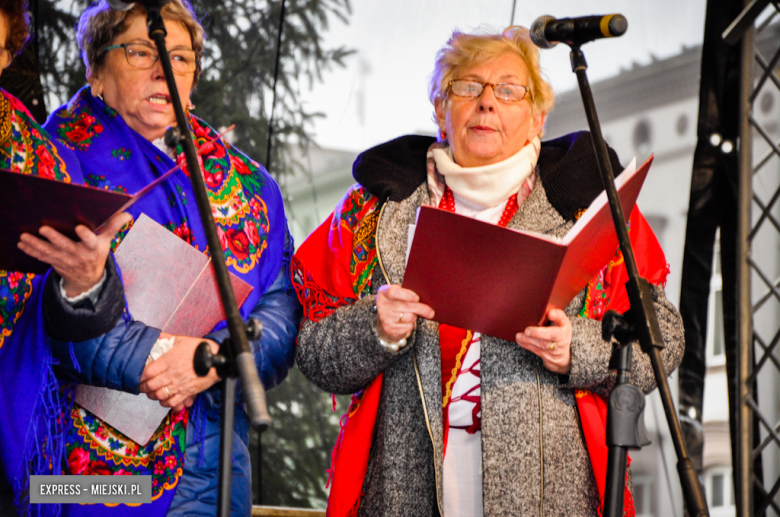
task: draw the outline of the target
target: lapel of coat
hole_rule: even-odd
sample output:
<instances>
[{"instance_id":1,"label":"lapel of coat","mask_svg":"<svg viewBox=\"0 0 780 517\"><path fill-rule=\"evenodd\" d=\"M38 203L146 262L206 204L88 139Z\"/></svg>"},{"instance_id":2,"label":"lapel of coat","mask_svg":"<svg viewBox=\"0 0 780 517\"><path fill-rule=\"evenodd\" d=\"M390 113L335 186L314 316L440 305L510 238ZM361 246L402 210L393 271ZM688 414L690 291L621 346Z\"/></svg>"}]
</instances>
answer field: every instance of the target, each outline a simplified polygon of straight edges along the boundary
<instances>
[{"instance_id":1,"label":"lapel of coat","mask_svg":"<svg viewBox=\"0 0 780 517\"><path fill-rule=\"evenodd\" d=\"M419 374L418 382L428 420L427 424L433 444L435 468L437 469L439 501L443 495L440 475L442 471L443 453L442 397L441 386L441 353L438 334L438 323L428 320L418 319L414 344L416 370L415 375ZM415 223L418 207L429 204L428 184L423 182L411 196L399 202L388 201L383 210L377 229L377 249L384 268L388 276L387 282L401 285L403 281L408 243L408 226Z\"/></svg>"},{"instance_id":2,"label":"lapel of coat","mask_svg":"<svg viewBox=\"0 0 780 517\"><path fill-rule=\"evenodd\" d=\"M538 172L534 188L508 224L508 228L545 234L562 237L571 229L572 223L567 221L553 208L548 199Z\"/></svg>"}]
</instances>

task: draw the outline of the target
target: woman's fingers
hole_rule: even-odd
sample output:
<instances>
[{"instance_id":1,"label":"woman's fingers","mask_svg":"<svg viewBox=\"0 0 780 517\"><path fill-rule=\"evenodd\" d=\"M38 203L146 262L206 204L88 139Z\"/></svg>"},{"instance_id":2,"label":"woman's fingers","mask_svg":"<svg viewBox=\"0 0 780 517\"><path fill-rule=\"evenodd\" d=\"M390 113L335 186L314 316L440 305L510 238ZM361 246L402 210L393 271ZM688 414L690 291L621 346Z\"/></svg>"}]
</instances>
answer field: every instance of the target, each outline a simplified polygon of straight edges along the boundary
<instances>
[{"instance_id":1,"label":"woman's fingers","mask_svg":"<svg viewBox=\"0 0 780 517\"><path fill-rule=\"evenodd\" d=\"M568 374L571 367L571 345L572 333L571 322L564 312L558 309L553 309L546 315L551 325L542 327L529 327L516 335L516 341L518 345L541 358L545 367L549 370L561 374Z\"/></svg>"},{"instance_id":2,"label":"woman's fingers","mask_svg":"<svg viewBox=\"0 0 780 517\"><path fill-rule=\"evenodd\" d=\"M411 290L405 289L397 285L386 285L379 288L375 302L379 326L378 330L383 337L391 341L396 342L410 334L418 316L429 319L433 318L434 312L430 306L419 302L419 296Z\"/></svg>"},{"instance_id":3,"label":"woman's fingers","mask_svg":"<svg viewBox=\"0 0 780 517\"><path fill-rule=\"evenodd\" d=\"M85 226L79 225L75 228L75 232L80 239L80 243L88 252L99 253L102 242L95 233Z\"/></svg>"},{"instance_id":4,"label":"woman's fingers","mask_svg":"<svg viewBox=\"0 0 780 517\"><path fill-rule=\"evenodd\" d=\"M219 380L215 370L211 370L207 376L199 377L194 371L193 360L195 349L205 339L186 336L176 336L173 347L156 360L145 367L141 380L140 391L146 394L151 400L159 400L164 407L173 407L183 403L188 397L192 397L207 389ZM211 341L205 340L210 344L214 353L218 351L218 345Z\"/></svg>"},{"instance_id":5,"label":"woman's fingers","mask_svg":"<svg viewBox=\"0 0 780 517\"><path fill-rule=\"evenodd\" d=\"M124 226L133 220L132 216L125 211L114 216L105 223L99 232L97 236L98 237L106 239L109 243Z\"/></svg>"},{"instance_id":6,"label":"woman's fingers","mask_svg":"<svg viewBox=\"0 0 780 517\"><path fill-rule=\"evenodd\" d=\"M413 291L394 284L391 284L380 287L379 291L389 302L406 301L415 302L419 301L419 296Z\"/></svg>"},{"instance_id":7,"label":"woman's fingers","mask_svg":"<svg viewBox=\"0 0 780 517\"><path fill-rule=\"evenodd\" d=\"M37 259L50 264L62 277L67 296L74 297L94 287L102 278L112 239L120 229L133 219L130 214L121 213L108 220L98 235L85 226L79 225L74 229L79 241L73 241L53 228L44 226L39 229L40 238L27 234L22 234L18 248Z\"/></svg>"},{"instance_id":8,"label":"woman's fingers","mask_svg":"<svg viewBox=\"0 0 780 517\"><path fill-rule=\"evenodd\" d=\"M50 242L27 233L23 233L20 237L20 241L18 244L19 249L39 260L49 263L61 250ZM63 236L71 246L75 247L75 243ZM62 236L57 231L56 234Z\"/></svg>"},{"instance_id":9,"label":"woman's fingers","mask_svg":"<svg viewBox=\"0 0 780 517\"><path fill-rule=\"evenodd\" d=\"M410 318L412 323L417 316L432 319L435 313L431 307L425 304L419 302L419 296L411 290L405 289L397 285L384 285L378 291L376 301L377 311L387 318L387 322L392 322L393 314L397 320L402 320L401 315L407 315L414 314L415 318L406 317L407 323Z\"/></svg>"},{"instance_id":10,"label":"woman's fingers","mask_svg":"<svg viewBox=\"0 0 780 517\"><path fill-rule=\"evenodd\" d=\"M566 326L571 324L569 318L563 310L557 309L552 309L548 312L547 317L553 326L562 327Z\"/></svg>"},{"instance_id":11,"label":"woman's fingers","mask_svg":"<svg viewBox=\"0 0 780 517\"><path fill-rule=\"evenodd\" d=\"M48 242L39 239L41 247L45 246L53 252L57 252L72 253L76 251L77 243L73 241L53 228L46 226L42 226L39 230L39 234L47 240ZM80 226L81 229L86 227Z\"/></svg>"}]
</instances>

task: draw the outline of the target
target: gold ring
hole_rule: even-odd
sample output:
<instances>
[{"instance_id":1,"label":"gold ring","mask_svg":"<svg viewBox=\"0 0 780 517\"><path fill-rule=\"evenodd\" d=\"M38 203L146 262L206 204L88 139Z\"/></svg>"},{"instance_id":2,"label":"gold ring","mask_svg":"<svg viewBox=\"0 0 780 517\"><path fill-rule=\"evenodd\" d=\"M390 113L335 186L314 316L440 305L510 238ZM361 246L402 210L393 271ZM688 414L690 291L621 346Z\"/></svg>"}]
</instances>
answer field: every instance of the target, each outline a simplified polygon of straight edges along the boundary
<instances>
[{"instance_id":1,"label":"gold ring","mask_svg":"<svg viewBox=\"0 0 780 517\"><path fill-rule=\"evenodd\" d=\"M164 388L168 396L169 399L172 395L167 386L165 387Z\"/></svg>"},{"instance_id":2,"label":"gold ring","mask_svg":"<svg viewBox=\"0 0 780 517\"><path fill-rule=\"evenodd\" d=\"M402 318L403 320L404 313L400 313L399 319L398 319L397 323L402 323Z\"/></svg>"},{"instance_id":3,"label":"gold ring","mask_svg":"<svg viewBox=\"0 0 780 517\"><path fill-rule=\"evenodd\" d=\"M553 340L549 346L548 345L548 350L554 350L556 347L556 342L554 341Z\"/></svg>"}]
</instances>

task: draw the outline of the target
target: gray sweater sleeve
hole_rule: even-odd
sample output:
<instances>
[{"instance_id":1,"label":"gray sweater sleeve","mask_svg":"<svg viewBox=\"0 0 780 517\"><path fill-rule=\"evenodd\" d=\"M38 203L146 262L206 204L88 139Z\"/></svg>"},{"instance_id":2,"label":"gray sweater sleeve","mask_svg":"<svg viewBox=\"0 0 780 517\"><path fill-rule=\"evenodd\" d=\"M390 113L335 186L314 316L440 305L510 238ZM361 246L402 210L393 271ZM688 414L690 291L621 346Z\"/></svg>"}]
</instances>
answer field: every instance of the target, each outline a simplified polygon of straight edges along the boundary
<instances>
[{"instance_id":1,"label":"gray sweater sleeve","mask_svg":"<svg viewBox=\"0 0 780 517\"><path fill-rule=\"evenodd\" d=\"M613 344L602 339L602 321L573 316L576 312L571 303L566 311L572 322L571 368L565 387L587 389L604 396L608 395L615 382L615 375L609 372L608 367ZM684 336L682 320L678 310L668 301L662 288L653 286L654 305L665 346L660 355L667 375L671 374L679 365L682 359L684 348ZM647 394L657 387L649 357L643 353L637 340L633 344L632 383Z\"/></svg>"},{"instance_id":2,"label":"gray sweater sleeve","mask_svg":"<svg viewBox=\"0 0 780 517\"><path fill-rule=\"evenodd\" d=\"M349 305L340 307L335 312L319 321L305 320L298 335L298 346L296 352L296 363L303 374L321 389L338 394L350 394L364 388L380 373L390 365L409 352L414 342L415 332L407 339L408 345L397 352L390 352L379 344L378 337L374 328L374 314L371 310L375 301L375 295L369 295Z\"/></svg>"}]
</instances>

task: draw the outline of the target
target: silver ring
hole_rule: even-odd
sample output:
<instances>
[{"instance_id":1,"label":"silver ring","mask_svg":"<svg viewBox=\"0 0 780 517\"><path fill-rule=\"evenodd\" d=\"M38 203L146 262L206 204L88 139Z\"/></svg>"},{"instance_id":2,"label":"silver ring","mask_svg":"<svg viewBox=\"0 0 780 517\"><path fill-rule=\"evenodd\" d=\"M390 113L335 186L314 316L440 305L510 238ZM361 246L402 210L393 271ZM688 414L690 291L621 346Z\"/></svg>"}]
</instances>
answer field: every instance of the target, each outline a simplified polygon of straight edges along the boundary
<instances>
[{"instance_id":1,"label":"silver ring","mask_svg":"<svg viewBox=\"0 0 780 517\"><path fill-rule=\"evenodd\" d=\"M169 399L172 395L167 386L164 387L164 388L168 396Z\"/></svg>"}]
</instances>

